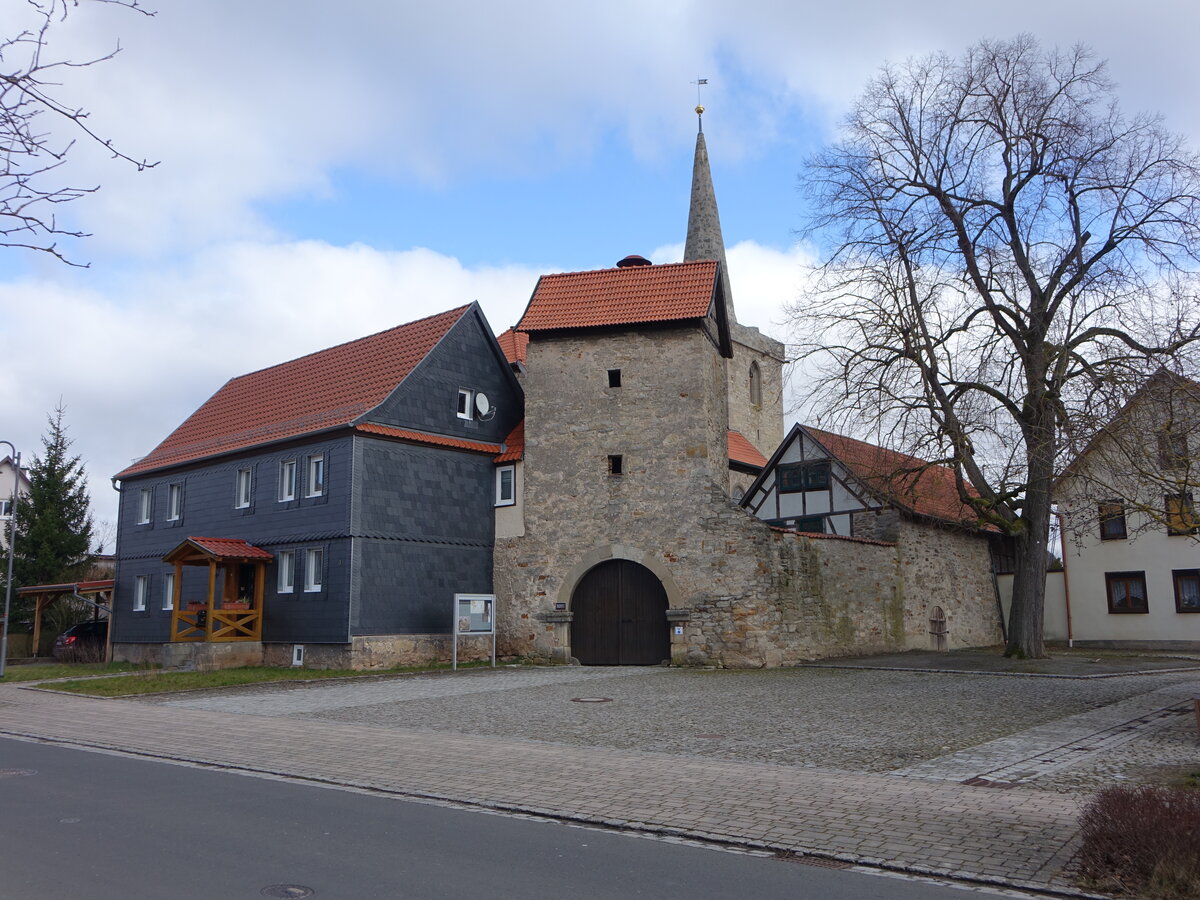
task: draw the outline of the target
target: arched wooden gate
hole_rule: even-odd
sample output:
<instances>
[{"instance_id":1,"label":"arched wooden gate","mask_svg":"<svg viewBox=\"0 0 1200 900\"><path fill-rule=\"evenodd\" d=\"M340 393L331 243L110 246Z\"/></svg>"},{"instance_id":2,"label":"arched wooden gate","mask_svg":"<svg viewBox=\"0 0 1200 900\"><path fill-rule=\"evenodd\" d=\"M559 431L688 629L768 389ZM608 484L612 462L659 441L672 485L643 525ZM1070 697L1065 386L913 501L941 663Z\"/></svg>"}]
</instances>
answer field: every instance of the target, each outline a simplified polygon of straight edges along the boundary
<instances>
[{"instance_id":1,"label":"arched wooden gate","mask_svg":"<svg viewBox=\"0 0 1200 900\"><path fill-rule=\"evenodd\" d=\"M670 657L670 640L666 615L668 604L665 588L653 572L638 563L622 559L612 559L601 563L587 572L576 587L572 596L571 652L583 665L656 665Z\"/></svg>"}]
</instances>

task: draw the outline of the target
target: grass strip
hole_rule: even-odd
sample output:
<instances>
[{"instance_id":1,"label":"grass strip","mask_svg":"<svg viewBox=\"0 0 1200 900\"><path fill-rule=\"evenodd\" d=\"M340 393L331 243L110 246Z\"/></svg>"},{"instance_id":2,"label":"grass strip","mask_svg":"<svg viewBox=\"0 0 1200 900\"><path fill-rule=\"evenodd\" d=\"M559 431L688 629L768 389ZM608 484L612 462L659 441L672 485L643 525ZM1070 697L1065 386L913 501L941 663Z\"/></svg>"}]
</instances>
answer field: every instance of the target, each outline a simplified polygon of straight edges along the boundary
<instances>
[{"instance_id":1,"label":"grass strip","mask_svg":"<svg viewBox=\"0 0 1200 900\"><path fill-rule=\"evenodd\" d=\"M6 667L5 676L0 683L9 683L78 676L111 674L136 671L140 666L126 662L117 662L113 663L98 663L10 664Z\"/></svg>"},{"instance_id":2,"label":"grass strip","mask_svg":"<svg viewBox=\"0 0 1200 900\"><path fill-rule=\"evenodd\" d=\"M252 667L229 668L210 671L176 671L144 670L131 676L62 681L45 685L45 689L103 697L117 697L156 693L213 689L254 684L336 678L369 678L381 675L442 670L450 668L449 664L437 664L432 666L414 667L403 667L365 672L360 670ZM489 666L487 662L459 663L459 669Z\"/></svg>"}]
</instances>

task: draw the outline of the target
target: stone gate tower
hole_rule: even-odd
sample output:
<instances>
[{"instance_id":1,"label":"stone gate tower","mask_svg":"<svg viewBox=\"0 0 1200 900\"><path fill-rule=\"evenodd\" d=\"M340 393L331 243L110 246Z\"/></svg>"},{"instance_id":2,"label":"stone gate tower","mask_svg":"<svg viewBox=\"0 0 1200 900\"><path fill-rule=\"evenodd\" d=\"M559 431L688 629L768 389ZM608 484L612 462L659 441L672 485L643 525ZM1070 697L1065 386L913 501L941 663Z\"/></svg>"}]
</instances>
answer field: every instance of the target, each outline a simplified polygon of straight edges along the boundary
<instances>
[{"instance_id":1,"label":"stone gate tower","mask_svg":"<svg viewBox=\"0 0 1200 900\"><path fill-rule=\"evenodd\" d=\"M782 345L735 321L723 243L703 132L698 132L685 261L657 266L640 257L628 256L611 269L543 276L516 330L528 335L522 492L523 522L517 536L496 539L495 589L502 598L501 631L504 652L594 663L650 663L686 657L687 641L698 642L692 612L702 607L713 621L733 616L732 608L716 613L723 598L762 594L769 579L752 544L769 541L769 531L730 500L748 475L730 471L730 446L741 436L765 458L782 438ZM760 666L768 654L761 648L747 646L745 656Z\"/></svg>"}]
</instances>

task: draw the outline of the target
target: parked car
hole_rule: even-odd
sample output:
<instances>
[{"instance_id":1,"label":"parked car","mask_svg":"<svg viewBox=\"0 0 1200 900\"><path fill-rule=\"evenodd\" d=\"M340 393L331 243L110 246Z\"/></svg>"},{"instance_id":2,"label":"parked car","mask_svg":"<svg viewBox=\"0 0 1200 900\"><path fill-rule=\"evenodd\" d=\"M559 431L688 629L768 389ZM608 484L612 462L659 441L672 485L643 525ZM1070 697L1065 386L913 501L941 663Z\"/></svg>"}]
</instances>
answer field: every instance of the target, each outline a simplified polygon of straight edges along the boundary
<instances>
[{"instance_id":1,"label":"parked car","mask_svg":"<svg viewBox=\"0 0 1200 900\"><path fill-rule=\"evenodd\" d=\"M53 649L53 656L57 659L71 661L103 661L108 633L108 619L101 619L83 622L72 626L56 638Z\"/></svg>"}]
</instances>

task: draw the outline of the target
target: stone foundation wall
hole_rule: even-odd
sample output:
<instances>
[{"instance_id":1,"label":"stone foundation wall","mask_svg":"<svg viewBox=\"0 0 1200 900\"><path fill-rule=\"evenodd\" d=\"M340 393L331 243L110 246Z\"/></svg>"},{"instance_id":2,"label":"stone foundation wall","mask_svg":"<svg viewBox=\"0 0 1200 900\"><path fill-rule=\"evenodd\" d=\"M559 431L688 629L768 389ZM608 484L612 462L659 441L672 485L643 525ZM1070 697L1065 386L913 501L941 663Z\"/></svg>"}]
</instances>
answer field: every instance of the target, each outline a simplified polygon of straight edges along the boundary
<instances>
[{"instance_id":1,"label":"stone foundation wall","mask_svg":"<svg viewBox=\"0 0 1200 900\"><path fill-rule=\"evenodd\" d=\"M304 668L369 670L452 662L453 637L449 635L375 635L355 637L347 644L307 644L240 642L113 643L113 660L170 668L193 668L212 669L254 666L291 667L294 646L304 646ZM491 659L491 639L481 636L460 638L458 657L460 662Z\"/></svg>"},{"instance_id":2,"label":"stone foundation wall","mask_svg":"<svg viewBox=\"0 0 1200 900\"><path fill-rule=\"evenodd\" d=\"M393 668L399 666L423 666L435 663L450 663L453 655L453 635L371 635L354 637L350 644L305 644L304 668L373 670ZM460 662L490 659L491 647L490 639L480 636L460 638L458 656ZM266 644L265 664L273 666L291 666L294 643Z\"/></svg>"},{"instance_id":3,"label":"stone foundation wall","mask_svg":"<svg viewBox=\"0 0 1200 900\"><path fill-rule=\"evenodd\" d=\"M196 642L150 643L113 642L113 660L167 668L221 669L248 666L260 666L264 664L264 646L261 642L246 641L242 642Z\"/></svg>"}]
</instances>

